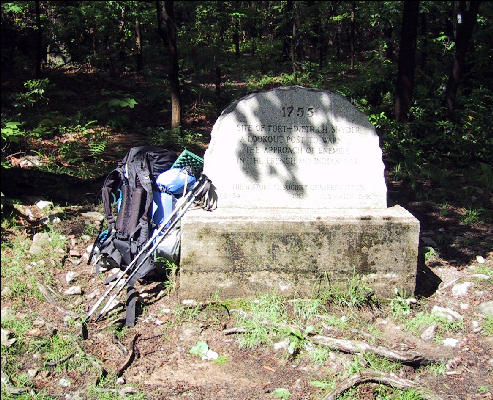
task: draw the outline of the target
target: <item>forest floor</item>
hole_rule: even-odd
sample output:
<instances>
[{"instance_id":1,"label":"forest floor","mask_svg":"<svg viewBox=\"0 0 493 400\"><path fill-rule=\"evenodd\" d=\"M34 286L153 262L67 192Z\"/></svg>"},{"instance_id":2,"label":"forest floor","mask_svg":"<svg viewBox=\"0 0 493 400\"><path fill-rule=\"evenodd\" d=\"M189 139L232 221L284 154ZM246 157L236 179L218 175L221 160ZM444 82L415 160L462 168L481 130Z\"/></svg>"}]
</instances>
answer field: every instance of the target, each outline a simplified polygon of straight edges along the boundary
<instances>
[{"instance_id":1,"label":"forest floor","mask_svg":"<svg viewBox=\"0 0 493 400\"><path fill-rule=\"evenodd\" d=\"M493 193L469 183L468 177L459 172L447 186L441 186L428 180L417 180L412 191L406 183L387 176L389 204L401 204L421 221L420 256L415 294L397 294L393 300L368 299L353 306L352 292L329 291L324 299L281 299L271 293L252 300L212 301L207 303L182 303L177 299L175 282L162 277L137 284L140 297L137 325L131 328L124 327L124 311L121 303L103 320L88 325L88 339L81 338L81 319L106 288L103 282L109 271L96 276L93 265L88 264L88 253L96 235L101 206L92 201L101 184L101 177L84 181L72 181L62 174L42 175L30 193L9 189L2 199L2 210L13 209L9 222L2 225L2 398L114 399L120 398L175 399L271 399L280 398L321 400L356 373L371 370L389 374L402 384L410 382L417 389L404 391L375 383L363 383L345 392L339 399L409 399L432 398L430 393L441 399L493 399ZM315 343L316 335L356 341L406 354L419 354L432 363L395 362L371 352L351 354ZM128 146L144 143L147 137L135 132L119 132L117 128L98 159L106 165L114 165ZM189 128L205 133L201 143L206 143L216 114L190 117ZM42 150L56 158L57 146L65 140L62 134L53 139L38 141L38 155ZM66 196L43 208L39 200L55 201L53 195L64 187ZM11 157L12 164L20 165L24 155ZM28 164L21 170L34 171ZM63 166L62 155L55 162Z\"/></svg>"}]
</instances>

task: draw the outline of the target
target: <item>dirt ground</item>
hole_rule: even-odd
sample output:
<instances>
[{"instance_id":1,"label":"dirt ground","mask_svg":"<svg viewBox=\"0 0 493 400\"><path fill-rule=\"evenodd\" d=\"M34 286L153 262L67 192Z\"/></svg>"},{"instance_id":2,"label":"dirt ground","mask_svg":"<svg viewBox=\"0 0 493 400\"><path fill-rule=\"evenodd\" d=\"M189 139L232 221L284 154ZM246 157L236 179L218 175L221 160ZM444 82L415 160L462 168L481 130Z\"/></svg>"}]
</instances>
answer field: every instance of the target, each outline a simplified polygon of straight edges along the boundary
<instances>
[{"instance_id":1,"label":"dirt ground","mask_svg":"<svg viewBox=\"0 0 493 400\"><path fill-rule=\"evenodd\" d=\"M149 281L139 285L141 309L136 326L122 331L124 313L121 306L111 318L88 324L88 339L79 342L83 349L100 361L105 371L111 375L122 369L121 388L133 387L150 399L275 399L275 388L289 389L290 399L322 399L326 391L312 385L312 381L325 381L338 374L353 360L353 355L336 352L322 365L313 362L303 353L297 357L290 357L285 350L275 350L273 344L252 349L239 347L238 334L226 334L225 329L235 327L236 321L231 310L211 304L197 307L181 305L173 293L167 295L163 281ZM477 227L474 245L461 253L462 258L458 258L454 247L443 247L439 255L420 266L417 291L424 292L418 299L419 309L429 311L435 305L452 309L460 313L464 319L464 329L451 335L457 342L456 347L448 347L439 342L426 342L406 331L388 317L384 310L361 310L368 322L376 324L384 334L376 340L378 344L397 350L414 350L431 357L442 359L447 366L445 373L437 375L404 365L398 372L398 376L414 381L444 399L493 399L493 338L477 327L483 318L476 307L483 302L493 300L492 278L483 281L474 276L478 267L493 268L493 251L487 251L492 235L491 227ZM86 311L105 290L102 277L95 276L93 266L88 265L83 255L93 240L80 239L80 229L87 222L75 211L63 228L71 244L66 256L63 270L54 270L54 291L60 294L70 286L64 281L67 271L73 271L77 274L76 283L82 287L84 295L64 300L64 307L78 307L82 302ZM85 398L88 385L96 382L98 376L91 374L85 375L68 370L59 372L42 371L34 379L34 388L57 398L73 399ZM468 233L452 219L441 221L441 225L428 226L426 220L434 215L432 204L415 202L406 205L422 219L422 237L435 237L441 227L458 236ZM30 305L32 311L42 316L47 326L62 332L77 333L56 306L42 300ZM190 354L190 349L200 340L223 357L224 362L207 361ZM357 399L375 399L375 384L361 385ZM361 337L357 332L323 331L319 334L346 339ZM452 291L455 284L469 281L474 283L466 295L455 296ZM38 366L35 359L20 359L24 370ZM60 387L59 380L63 375L73 382L70 388ZM484 263L479 263L475 257L484 254ZM117 338L114 333L118 330L123 333ZM2 301L2 307L10 305Z\"/></svg>"}]
</instances>

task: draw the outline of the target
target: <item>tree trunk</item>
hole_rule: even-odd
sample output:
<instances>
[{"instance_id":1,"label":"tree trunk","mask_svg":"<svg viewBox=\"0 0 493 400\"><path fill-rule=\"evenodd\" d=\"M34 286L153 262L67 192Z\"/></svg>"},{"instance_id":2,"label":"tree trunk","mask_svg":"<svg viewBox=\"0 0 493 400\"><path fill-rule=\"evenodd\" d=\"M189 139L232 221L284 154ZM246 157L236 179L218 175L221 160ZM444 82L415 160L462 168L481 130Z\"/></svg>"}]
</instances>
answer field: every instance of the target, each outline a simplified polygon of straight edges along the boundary
<instances>
[{"instance_id":1,"label":"tree trunk","mask_svg":"<svg viewBox=\"0 0 493 400\"><path fill-rule=\"evenodd\" d=\"M171 90L171 102L172 104L171 129L179 128L181 124L181 105L179 81L178 48L177 50L177 32L174 17L173 0L167 0L163 1L157 1L158 31L164 42L167 42L170 58L168 78ZM166 32L163 27L163 22L166 26Z\"/></svg>"},{"instance_id":2,"label":"tree trunk","mask_svg":"<svg viewBox=\"0 0 493 400\"><path fill-rule=\"evenodd\" d=\"M351 59L351 63L350 68L354 70L355 60L355 7L355 1L351 2L351 14L350 21L351 19L350 30L350 45Z\"/></svg>"},{"instance_id":3,"label":"tree trunk","mask_svg":"<svg viewBox=\"0 0 493 400\"><path fill-rule=\"evenodd\" d=\"M454 3L454 15L456 24L455 35L455 54L452 69L450 73L446 89L445 100L449 115L452 115L455 107L455 103L458 87L461 79L464 74L465 66L465 61L469 45L473 30L476 24L478 10L480 1L471 1L468 9L465 1L459 1Z\"/></svg>"},{"instance_id":4,"label":"tree trunk","mask_svg":"<svg viewBox=\"0 0 493 400\"><path fill-rule=\"evenodd\" d=\"M395 118L399 121L407 121L407 115L412 102L412 94L414 86L415 54L416 50L417 24L419 5L419 1L405 1L404 4L403 18L399 51L397 86L397 90L394 107L395 107Z\"/></svg>"},{"instance_id":5,"label":"tree trunk","mask_svg":"<svg viewBox=\"0 0 493 400\"><path fill-rule=\"evenodd\" d=\"M143 63L142 42L142 32L140 26L139 20L136 18L135 23L136 45L137 52L136 55L136 69L139 73L142 69L143 67Z\"/></svg>"},{"instance_id":6,"label":"tree trunk","mask_svg":"<svg viewBox=\"0 0 493 400\"><path fill-rule=\"evenodd\" d=\"M43 54L42 47L42 41L43 37L40 14L40 1L35 1L35 12L36 34L36 43L35 66L35 74L36 78L40 78L41 74L42 54Z\"/></svg>"},{"instance_id":7,"label":"tree trunk","mask_svg":"<svg viewBox=\"0 0 493 400\"><path fill-rule=\"evenodd\" d=\"M240 55L240 40L239 42L240 35L239 33L240 29L239 22L237 18L234 18L233 24L235 26L232 38L235 50L235 56L238 58Z\"/></svg>"}]
</instances>

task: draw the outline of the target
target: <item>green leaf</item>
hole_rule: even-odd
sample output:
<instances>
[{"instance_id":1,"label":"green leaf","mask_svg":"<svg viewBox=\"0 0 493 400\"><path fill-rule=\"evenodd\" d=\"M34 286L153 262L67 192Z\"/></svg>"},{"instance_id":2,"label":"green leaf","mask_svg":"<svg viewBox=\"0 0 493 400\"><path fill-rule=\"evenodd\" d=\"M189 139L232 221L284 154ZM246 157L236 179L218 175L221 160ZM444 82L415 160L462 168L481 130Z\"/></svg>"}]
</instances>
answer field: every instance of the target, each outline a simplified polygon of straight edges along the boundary
<instances>
[{"instance_id":1,"label":"green leaf","mask_svg":"<svg viewBox=\"0 0 493 400\"><path fill-rule=\"evenodd\" d=\"M283 399L287 399L289 398L291 394L288 389L284 388L276 388L272 393L276 398Z\"/></svg>"},{"instance_id":2,"label":"green leaf","mask_svg":"<svg viewBox=\"0 0 493 400\"><path fill-rule=\"evenodd\" d=\"M201 357L205 356L209 348L207 343L202 341L198 341L189 351L190 354L195 355Z\"/></svg>"}]
</instances>

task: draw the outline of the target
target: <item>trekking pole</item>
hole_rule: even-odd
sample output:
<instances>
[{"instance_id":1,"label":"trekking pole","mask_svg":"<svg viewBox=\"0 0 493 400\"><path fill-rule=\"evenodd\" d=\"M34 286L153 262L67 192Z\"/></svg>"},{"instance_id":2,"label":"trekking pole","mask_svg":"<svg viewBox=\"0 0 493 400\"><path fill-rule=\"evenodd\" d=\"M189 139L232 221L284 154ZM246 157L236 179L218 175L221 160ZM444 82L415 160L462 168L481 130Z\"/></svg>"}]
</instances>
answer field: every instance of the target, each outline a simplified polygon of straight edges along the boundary
<instances>
[{"instance_id":1,"label":"trekking pole","mask_svg":"<svg viewBox=\"0 0 493 400\"><path fill-rule=\"evenodd\" d=\"M101 304L117 285L126 273L127 274L137 262L139 258L150 246L157 237L176 215L179 213L180 209L184 203L189 202L187 209L199 194L201 194L204 189L209 186L209 179L203 174L196 183L190 192L188 192L186 197L179 199L179 201L182 200L182 204L176 207L170 215L153 234L148 241L137 254L125 270L111 285L100 299L93 306L86 316L85 321L88 321ZM101 315L101 312L98 317L98 319ZM170 231L167 229L166 233Z\"/></svg>"},{"instance_id":2,"label":"trekking pole","mask_svg":"<svg viewBox=\"0 0 493 400\"><path fill-rule=\"evenodd\" d=\"M157 248L162 241L166 236L174 227L187 211L197 197L201 195L204 189L208 190L210 182L206 176L202 186L196 190L192 189L189 193L194 193L191 197L186 203L182 203L179 207L180 207L179 211L177 215L170 224L166 230L157 240L153 246L144 257L140 262L133 270L129 275L125 281L120 287L117 291L107 302L100 311L96 319L97 322L100 319L108 309L113 301L143 265L147 259ZM152 243L151 238L148 243Z\"/></svg>"}]
</instances>

